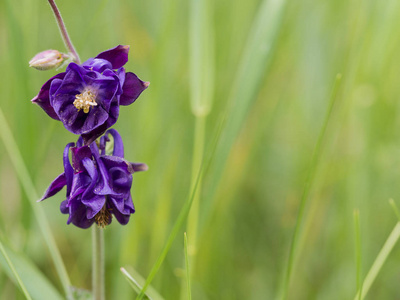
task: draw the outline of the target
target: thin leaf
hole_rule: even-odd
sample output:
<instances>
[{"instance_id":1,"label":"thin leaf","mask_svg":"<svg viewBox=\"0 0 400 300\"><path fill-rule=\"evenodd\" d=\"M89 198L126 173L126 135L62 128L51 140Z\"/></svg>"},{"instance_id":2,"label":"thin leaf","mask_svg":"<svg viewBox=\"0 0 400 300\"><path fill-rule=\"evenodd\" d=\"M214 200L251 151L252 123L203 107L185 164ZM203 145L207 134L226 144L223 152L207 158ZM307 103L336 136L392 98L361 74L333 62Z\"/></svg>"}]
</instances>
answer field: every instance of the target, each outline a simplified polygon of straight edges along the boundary
<instances>
[{"instance_id":1,"label":"thin leaf","mask_svg":"<svg viewBox=\"0 0 400 300\"><path fill-rule=\"evenodd\" d=\"M399 222L400 220L400 213L398 208L393 199L389 199L389 204L391 205L394 212L398 219Z\"/></svg>"},{"instance_id":2,"label":"thin leaf","mask_svg":"<svg viewBox=\"0 0 400 300\"><path fill-rule=\"evenodd\" d=\"M26 288L19 275L10 259L1 241L0 242L0 250L3 255L4 258L12 273L13 274L26 298L26 299L30 300L32 299L29 293L26 289Z\"/></svg>"},{"instance_id":3,"label":"thin leaf","mask_svg":"<svg viewBox=\"0 0 400 300\"><path fill-rule=\"evenodd\" d=\"M72 295L69 287L71 286L69 277L56 244L42 207L36 203L39 198L27 168L24 162L19 149L17 145L3 113L2 109L0 107L0 136L4 144L11 161L16 171L17 175L26 194L40 228L43 236L46 243L60 279L68 299L72 299Z\"/></svg>"},{"instance_id":4,"label":"thin leaf","mask_svg":"<svg viewBox=\"0 0 400 300\"><path fill-rule=\"evenodd\" d=\"M137 272L131 268L131 273L134 273L134 275L129 274L125 268L121 267L120 269L122 273L125 277L131 286L139 295L142 289L142 285L137 281L139 281L144 284L145 280L138 272ZM151 286L149 286L148 290L145 294L145 297L147 297L147 299L154 300L164 300L164 298Z\"/></svg>"},{"instance_id":5,"label":"thin leaf","mask_svg":"<svg viewBox=\"0 0 400 300\"><path fill-rule=\"evenodd\" d=\"M319 160L321 156L326 131L330 118L336 98L337 93L341 79L341 75L339 73L336 77L335 83L331 94L329 104L323 124L315 147L307 177L304 187L301 199L296 223L291 243L288 261L283 283L281 293L281 299L286 299L287 297L289 287L292 273L295 265L295 256L298 244L298 238L299 238L307 201L315 176Z\"/></svg>"},{"instance_id":6,"label":"thin leaf","mask_svg":"<svg viewBox=\"0 0 400 300\"><path fill-rule=\"evenodd\" d=\"M226 115L226 123L215 156L215 163L211 172L210 179L210 187L206 198L204 219L208 218L211 210L213 197L216 191L223 172L225 168L226 161L230 151L242 127L251 106L254 101L262 83L262 81L269 68L269 63L273 53L276 43L276 39L281 26L281 22L286 2L286 0L265 0L261 3L256 17L252 25L236 75L230 95Z\"/></svg>"},{"instance_id":7,"label":"thin leaf","mask_svg":"<svg viewBox=\"0 0 400 300\"><path fill-rule=\"evenodd\" d=\"M4 245L0 246L5 248L3 253L7 253L9 258L10 263L14 266L15 270L8 268L10 267L9 263L5 257L0 256L0 264L7 274L12 280L18 280L18 274L21 281L25 286L27 291L32 298L27 297L27 299L41 300L46 299L58 300L62 300L63 298L55 288L34 264L30 260L27 256L16 252ZM16 278L14 276L17 274Z\"/></svg>"},{"instance_id":8,"label":"thin leaf","mask_svg":"<svg viewBox=\"0 0 400 300\"><path fill-rule=\"evenodd\" d=\"M220 125L217 129L216 136L215 140L209 152L209 156L204 159L199 171L195 184L186 202L183 206L179 214L177 219L174 224L172 230L162 251L155 263L148 276L141 292L136 299L138 300L142 299L146 290L154 278L162 264L165 258L171 247L173 242L186 219L190 210L194 197L195 197L199 182L200 182L205 172L208 168L214 156L215 150L220 137L221 129L223 122L224 124L225 119L221 119Z\"/></svg>"},{"instance_id":9,"label":"thin leaf","mask_svg":"<svg viewBox=\"0 0 400 300\"><path fill-rule=\"evenodd\" d=\"M393 248L399 239L400 237L400 221L395 226L382 248L375 260L364 281L362 285L363 288L361 294L361 298L358 292L354 299L355 300L364 299L380 271L383 265L386 261Z\"/></svg>"}]
</instances>

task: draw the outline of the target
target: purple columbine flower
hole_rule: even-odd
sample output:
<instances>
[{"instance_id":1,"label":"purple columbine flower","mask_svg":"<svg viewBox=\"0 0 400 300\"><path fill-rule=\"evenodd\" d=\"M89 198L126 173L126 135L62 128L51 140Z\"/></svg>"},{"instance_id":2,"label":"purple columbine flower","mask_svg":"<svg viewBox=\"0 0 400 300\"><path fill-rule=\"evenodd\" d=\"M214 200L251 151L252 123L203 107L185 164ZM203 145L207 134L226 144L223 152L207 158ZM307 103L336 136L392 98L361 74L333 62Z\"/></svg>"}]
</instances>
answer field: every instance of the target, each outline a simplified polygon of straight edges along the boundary
<instances>
[{"instance_id":1,"label":"purple columbine flower","mask_svg":"<svg viewBox=\"0 0 400 300\"><path fill-rule=\"evenodd\" d=\"M118 132L113 129L109 129L101 139L99 143L92 143L88 146L83 145L82 138L79 138L76 146L72 143L68 144L65 148L63 156L64 172L57 177L50 185L44 195L39 201L46 199L56 194L65 186L67 187L66 199L61 204L60 209L63 214L69 214L68 224L72 223L81 228L89 228L94 222L103 227L111 223L113 214L118 222L124 225L128 223L130 217L135 211L130 192L132 184L132 173L147 170L147 165L142 163L130 163L124 159L124 150L122 140ZM110 141L109 134L113 137L114 143L112 151L112 155L107 155L106 150L107 143ZM72 165L69 158L69 152L70 148L72 153Z\"/></svg>"},{"instance_id":2,"label":"purple columbine flower","mask_svg":"<svg viewBox=\"0 0 400 300\"><path fill-rule=\"evenodd\" d=\"M51 117L62 122L66 129L75 134L82 135L85 145L89 144L101 135L116 122L119 115L119 105L131 105L145 89L149 86L149 82L144 82L131 72L126 73L124 67L128 59L129 46L121 45L101 53L94 58L89 59L81 65L70 63L65 72L57 74L45 83L38 94L31 101L37 104Z\"/></svg>"}]
</instances>

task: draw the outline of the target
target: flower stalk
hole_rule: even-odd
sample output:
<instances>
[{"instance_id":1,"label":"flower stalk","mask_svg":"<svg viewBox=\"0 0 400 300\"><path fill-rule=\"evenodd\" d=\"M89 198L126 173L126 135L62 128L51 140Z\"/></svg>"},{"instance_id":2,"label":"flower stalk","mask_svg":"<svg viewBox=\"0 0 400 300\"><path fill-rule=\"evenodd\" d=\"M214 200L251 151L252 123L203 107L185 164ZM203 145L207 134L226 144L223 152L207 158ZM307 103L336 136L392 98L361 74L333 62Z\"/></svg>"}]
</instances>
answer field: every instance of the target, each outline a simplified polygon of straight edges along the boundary
<instances>
[{"instance_id":1,"label":"flower stalk","mask_svg":"<svg viewBox=\"0 0 400 300\"><path fill-rule=\"evenodd\" d=\"M99 226L95 225L92 230L92 284L93 300L105 300L105 273L104 250L104 229Z\"/></svg>"},{"instance_id":2,"label":"flower stalk","mask_svg":"<svg viewBox=\"0 0 400 300\"><path fill-rule=\"evenodd\" d=\"M73 61L79 64L80 64L80 60L79 56L74 47L69 36L65 25L63 21L62 17L54 0L48 0L49 3L52 9L58 25L62 38L66 47L70 53L73 58Z\"/></svg>"}]
</instances>

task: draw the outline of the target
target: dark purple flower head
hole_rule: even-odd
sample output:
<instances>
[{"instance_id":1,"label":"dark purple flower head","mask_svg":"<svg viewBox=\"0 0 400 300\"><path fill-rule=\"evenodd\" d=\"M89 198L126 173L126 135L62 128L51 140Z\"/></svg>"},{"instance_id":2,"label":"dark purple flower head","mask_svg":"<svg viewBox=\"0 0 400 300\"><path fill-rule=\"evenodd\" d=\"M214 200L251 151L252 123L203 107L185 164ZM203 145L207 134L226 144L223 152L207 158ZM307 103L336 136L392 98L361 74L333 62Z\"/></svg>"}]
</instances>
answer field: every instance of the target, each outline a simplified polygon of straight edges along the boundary
<instances>
[{"instance_id":1,"label":"dark purple flower head","mask_svg":"<svg viewBox=\"0 0 400 300\"><path fill-rule=\"evenodd\" d=\"M65 72L55 75L43 85L38 95L33 98L32 102L37 104L51 117L62 122L66 129L75 134L82 135L85 145L89 144L102 134L116 122L119 115L119 105L131 105L147 87L150 83L141 81L135 74L130 72L126 73L124 67L128 59L129 46L119 46L101 53L94 58L89 59L81 65L70 63Z\"/></svg>"},{"instance_id":2,"label":"dark purple flower head","mask_svg":"<svg viewBox=\"0 0 400 300\"><path fill-rule=\"evenodd\" d=\"M39 202L54 195L58 192L65 186L67 187L66 199L61 204L60 208L62 213L69 214L68 224L72 223L81 228L89 228L94 222L103 227L111 223L112 215L123 225L127 224L131 214L135 212L130 192L132 184L132 173L147 170L147 165L140 163L130 163L124 159L124 152L122 140L118 132L111 128L100 140L99 145L92 143L88 146L83 145L83 141L80 137L76 146L72 143L68 144L65 148L63 156L64 172L53 181ZM110 154L106 153L110 140L109 135L113 138L114 144ZM70 163L69 154L70 149L72 153Z\"/></svg>"}]
</instances>

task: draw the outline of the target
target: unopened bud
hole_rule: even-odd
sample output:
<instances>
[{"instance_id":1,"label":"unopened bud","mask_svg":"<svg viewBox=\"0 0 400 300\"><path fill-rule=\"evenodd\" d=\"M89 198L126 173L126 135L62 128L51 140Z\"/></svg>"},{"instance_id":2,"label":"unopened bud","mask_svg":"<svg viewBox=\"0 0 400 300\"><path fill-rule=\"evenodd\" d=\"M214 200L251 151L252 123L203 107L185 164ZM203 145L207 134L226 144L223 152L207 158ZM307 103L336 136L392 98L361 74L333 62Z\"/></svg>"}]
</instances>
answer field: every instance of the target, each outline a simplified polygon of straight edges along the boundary
<instances>
[{"instance_id":1,"label":"unopened bud","mask_svg":"<svg viewBox=\"0 0 400 300\"><path fill-rule=\"evenodd\" d=\"M63 54L56 50L47 50L39 53L30 60L29 65L29 66L34 68L38 70L48 70L58 68L65 60L69 58L67 55Z\"/></svg>"}]
</instances>

